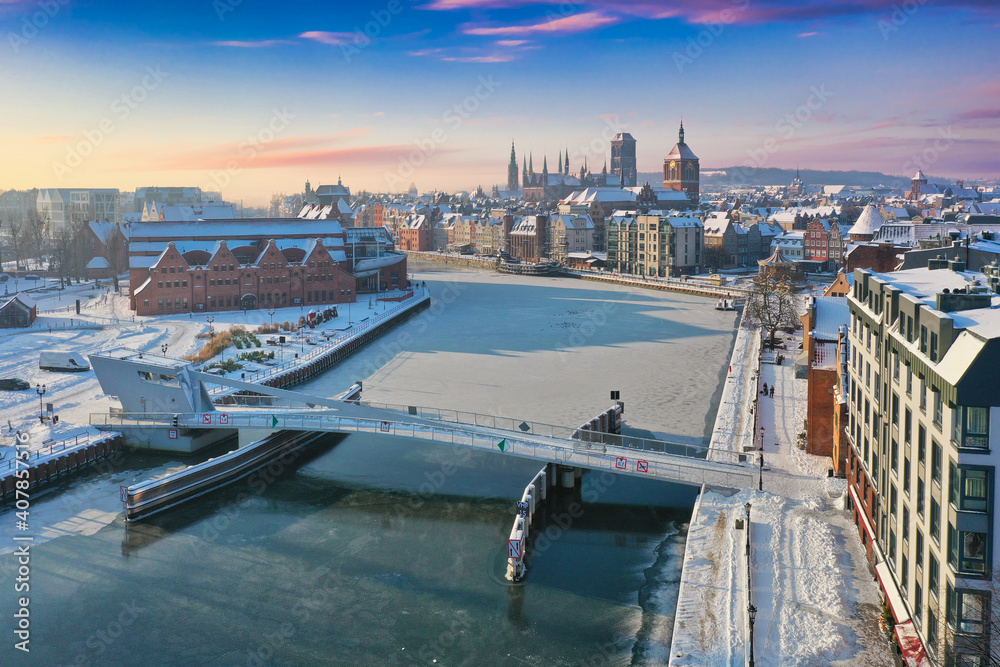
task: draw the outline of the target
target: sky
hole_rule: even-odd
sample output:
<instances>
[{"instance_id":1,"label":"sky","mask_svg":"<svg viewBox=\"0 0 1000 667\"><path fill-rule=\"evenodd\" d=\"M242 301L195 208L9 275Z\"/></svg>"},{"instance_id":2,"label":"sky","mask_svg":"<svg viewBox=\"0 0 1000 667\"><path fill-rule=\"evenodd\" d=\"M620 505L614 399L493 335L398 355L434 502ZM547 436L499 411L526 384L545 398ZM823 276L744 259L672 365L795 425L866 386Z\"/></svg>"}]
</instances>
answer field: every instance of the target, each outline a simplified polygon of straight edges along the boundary
<instances>
[{"instance_id":1,"label":"sky","mask_svg":"<svg viewBox=\"0 0 1000 667\"><path fill-rule=\"evenodd\" d=\"M994 0L831 0L414 0L335 1L176 0L166 3L83 0L0 0L0 151L0 188L198 186L247 205L262 204L275 192L292 193L341 179L354 191L448 190L504 187L512 140L520 163L529 155L537 172L545 161L553 172L564 150L575 174L584 162L598 173L610 155L610 137L624 130L637 138L639 171L659 172L683 118L688 144L701 159L702 170L728 166L880 171L909 177L917 168L940 177L993 180L1000 177L1000 83L992 74L1000 57L1000 8Z\"/></svg>"}]
</instances>

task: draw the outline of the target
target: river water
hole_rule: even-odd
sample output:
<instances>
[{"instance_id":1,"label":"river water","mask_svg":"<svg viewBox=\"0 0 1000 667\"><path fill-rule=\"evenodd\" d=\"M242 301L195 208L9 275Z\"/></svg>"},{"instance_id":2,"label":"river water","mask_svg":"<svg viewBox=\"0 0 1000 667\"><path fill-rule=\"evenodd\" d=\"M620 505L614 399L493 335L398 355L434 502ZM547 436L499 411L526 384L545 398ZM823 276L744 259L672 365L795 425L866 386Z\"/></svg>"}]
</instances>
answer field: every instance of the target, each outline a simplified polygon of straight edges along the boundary
<instances>
[{"instance_id":1,"label":"river water","mask_svg":"<svg viewBox=\"0 0 1000 667\"><path fill-rule=\"evenodd\" d=\"M4 632L0 664L151 665L406 665L609 665L665 663L688 522L696 488L591 472L576 493L562 495L543 518L523 583L505 582L506 544L516 500L541 464L513 457L386 436L330 436L275 475L226 489L140 524L125 525L120 518L91 535L68 534L33 545L30 560L31 653L14 651L16 555L0 555ZM416 280L426 280L437 305L300 390L330 396L362 378L367 400L475 411L563 425L577 425L609 406L608 390L621 390L630 431L688 442L704 442L734 335L734 314L715 311L710 300L554 278L532 278L414 266ZM177 462L146 454L130 456L113 470L98 471L38 500L32 510L45 518L70 506L90 503L97 489L111 490ZM8 544L14 520L9 508L0 514L0 534Z\"/></svg>"}]
</instances>

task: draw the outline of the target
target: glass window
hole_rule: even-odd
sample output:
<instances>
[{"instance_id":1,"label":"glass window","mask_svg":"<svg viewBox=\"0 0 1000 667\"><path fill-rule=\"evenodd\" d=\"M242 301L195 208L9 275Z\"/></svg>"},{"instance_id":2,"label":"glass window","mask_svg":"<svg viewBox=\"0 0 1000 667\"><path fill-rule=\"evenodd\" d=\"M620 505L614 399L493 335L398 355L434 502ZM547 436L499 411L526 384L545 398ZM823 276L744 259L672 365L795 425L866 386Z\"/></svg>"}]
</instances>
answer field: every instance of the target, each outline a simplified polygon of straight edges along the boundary
<instances>
[{"instance_id":1,"label":"glass window","mask_svg":"<svg viewBox=\"0 0 1000 667\"><path fill-rule=\"evenodd\" d=\"M934 403L933 420L934 424L940 429L943 422L943 398L940 390L935 387L932 391Z\"/></svg>"},{"instance_id":2,"label":"glass window","mask_svg":"<svg viewBox=\"0 0 1000 667\"><path fill-rule=\"evenodd\" d=\"M922 530L917 527L915 541L915 564L917 568L922 568L923 566L924 538Z\"/></svg>"},{"instance_id":3,"label":"glass window","mask_svg":"<svg viewBox=\"0 0 1000 667\"><path fill-rule=\"evenodd\" d=\"M919 516L923 517L925 505L925 493L924 495L925 484L923 478L918 477L916 490L917 498L916 497L917 502L916 509Z\"/></svg>"},{"instance_id":4,"label":"glass window","mask_svg":"<svg viewBox=\"0 0 1000 667\"><path fill-rule=\"evenodd\" d=\"M942 451L941 447L936 441L932 439L931 456L931 479L939 485L941 484L942 468Z\"/></svg>"},{"instance_id":5,"label":"glass window","mask_svg":"<svg viewBox=\"0 0 1000 667\"><path fill-rule=\"evenodd\" d=\"M965 429L964 436L961 440L961 446L971 448L988 448L989 444L989 408L983 407L968 407L964 409L965 417ZM963 412L960 408L957 413L961 414Z\"/></svg>"},{"instance_id":6,"label":"glass window","mask_svg":"<svg viewBox=\"0 0 1000 667\"><path fill-rule=\"evenodd\" d=\"M909 496L910 490L911 463L909 456L904 456L903 475L903 490L905 495Z\"/></svg>"},{"instance_id":7,"label":"glass window","mask_svg":"<svg viewBox=\"0 0 1000 667\"><path fill-rule=\"evenodd\" d=\"M985 611L988 607L986 603L987 595L981 591L967 590L952 590L949 584L948 607L947 621L958 631L971 634L980 634L984 631Z\"/></svg>"},{"instance_id":8,"label":"glass window","mask_svg":"<svg viewBox=\"0 0 1000 667\"><path fill-rule=\"evenodd\" d=\"M939 576L938 561L932 552L928 557L928 593L934 598L938 597Z\"/></svg>"},{"instance_id":9,"label":"glass window","mask_svg":"<svg viewBox=\"0 0 1000 667\"><path fill-rule=\"evenodd\" d=\"M918 425L918 438L917 442L918 452L918 462L921 464L926 464L926 431L923 425Z\"/></svg>"},{"instance_id":10,"label":"glass window","mask_svg":"<svg viewBox=\"0 0 1000 667\"><path fill-rule=\"evenodd\" d=\"M938 498L932 496L931 498L929 524L929 532L931 537L938 543L940 543L940 504L937 499Z\"/></svg>"},{"instance_id":11,"label":"glass window","mask_svg":"<svg viewBox=\"0 0 1000 667\"><path fill-rule=\"evenodd\" d=\"M907 363L906 372L906 393L908 396L912 394L913 377L913 373L911 367Z\"/></svg>"}]
</instances>

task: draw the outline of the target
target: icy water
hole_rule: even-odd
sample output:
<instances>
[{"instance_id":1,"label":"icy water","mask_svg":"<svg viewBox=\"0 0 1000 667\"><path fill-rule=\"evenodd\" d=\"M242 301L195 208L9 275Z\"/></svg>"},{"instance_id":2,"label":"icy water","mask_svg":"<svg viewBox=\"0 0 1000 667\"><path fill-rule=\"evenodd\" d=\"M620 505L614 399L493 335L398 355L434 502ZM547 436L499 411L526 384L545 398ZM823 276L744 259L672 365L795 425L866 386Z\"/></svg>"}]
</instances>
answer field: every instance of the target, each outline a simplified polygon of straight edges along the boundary
<instances>
[{"instance_id":1,"label":"icy water","mask_svg":"<svg viewBox=\"0 0 1000 667\"><path fill-rule=\"evenodd\" d=\"M4 632L0 664L149 665L406 665L605 665L660 664L666 660L685 532L696 489L609 474L587 474L578 493L561 496L543 519L524 583L512 587L503 577L513 504L540 464L503 455L385 437L333 436L263 482L234 486L142 524L125 526L120 519L89 536L67 534L32 546L30 565L31 654L13 650L15 555L0 555ZM331 394L362 378L368 400L465 409L567 425L580 423L608 405L608 390L620 389L631 429L700 442L733 338L733 315L714 311L710 301L573 281L434 270L415 276L427 280L439 306L402 326L302 391ZM87 507L102 482L111 489L169 461L135 457L87 482L85 490L66 489L35 501L40 517L57 514L67 496ZM0 514L0 536L9 544L15 518L8 509Z\"/></svg>"}]
</instances>

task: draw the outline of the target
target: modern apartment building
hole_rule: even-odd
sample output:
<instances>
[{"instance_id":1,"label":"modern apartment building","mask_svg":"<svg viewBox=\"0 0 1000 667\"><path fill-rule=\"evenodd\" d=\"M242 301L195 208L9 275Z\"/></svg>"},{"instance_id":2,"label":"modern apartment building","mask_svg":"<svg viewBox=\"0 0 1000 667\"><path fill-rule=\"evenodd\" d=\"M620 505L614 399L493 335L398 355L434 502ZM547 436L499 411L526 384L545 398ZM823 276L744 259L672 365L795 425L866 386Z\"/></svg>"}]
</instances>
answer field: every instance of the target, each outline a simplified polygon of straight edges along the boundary
<instances>
[{"instance_id":1,"label":"modern apartment building","mask_svg":"<svg viewBox=\"0 0 1000 667\"><path fill-rule=\"evenodd\" d=\"M608 220L607 237L608 268L614 271L656 277L673 277L690 274L698 274L701 270L703 258L704 225L700 219L692 217L672 217L661 211L652 211L647 215L617 212Z\"/></svg>"},{"instance_id":2,"label":"modern apartment building","mask_svg":"<svg viewBox=\"0 0 1000 667\"><path fill-rule=\"evenodd\" d=\"M896 633L908 664L987 666L986 652L1000 640L995 631L998 615L996 555L1000 546L996 507L1000 453L1000 303L997 266L983 267L984 273L970 272L963 262L935 259L926 267L881 274L857 269L848 301L850 307L847 472L854 517L896 621Z\"/></svg>"}]
</instances>

